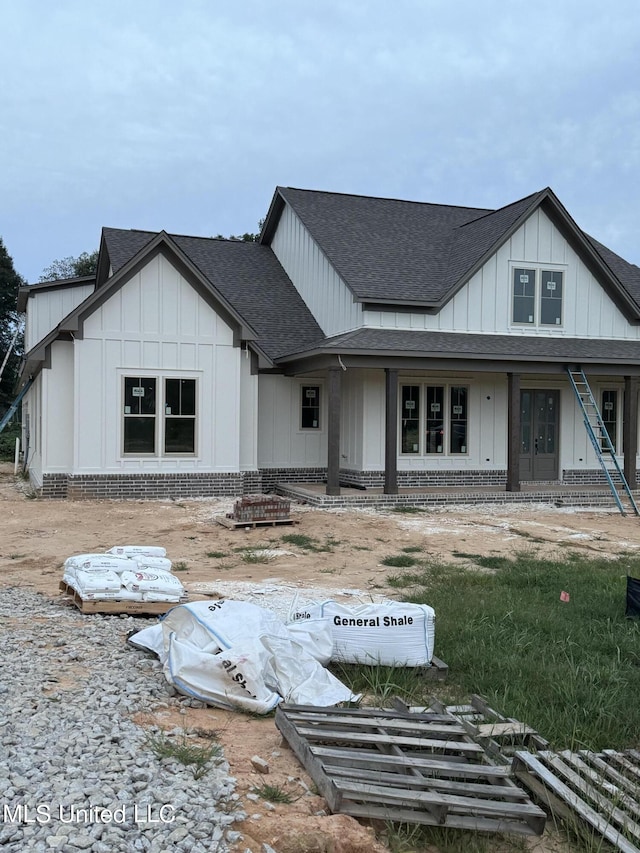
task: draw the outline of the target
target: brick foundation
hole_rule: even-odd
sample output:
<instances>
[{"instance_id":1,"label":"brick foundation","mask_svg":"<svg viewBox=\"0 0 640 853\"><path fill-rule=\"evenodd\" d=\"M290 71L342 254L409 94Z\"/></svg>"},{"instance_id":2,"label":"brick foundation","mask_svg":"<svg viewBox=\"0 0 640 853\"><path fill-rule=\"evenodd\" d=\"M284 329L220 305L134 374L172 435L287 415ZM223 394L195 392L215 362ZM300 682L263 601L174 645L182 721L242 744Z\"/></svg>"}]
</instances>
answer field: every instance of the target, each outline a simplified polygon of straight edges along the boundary
<instances>
[{"instance_id":1,"label":"brick foundation","mask_svg":"<svg viewBox=\"0 0 640 853\"><path fill-rule=\"evenodd\" d=\"M67 498L72 500L93 499L170 499L224 496L231 497L247 493L254 493L262 489L260 471L249 472L162 474L88 474L84 475L62 474L44 474L41 495L46 498Z\"/></svg>"}]
</instances>

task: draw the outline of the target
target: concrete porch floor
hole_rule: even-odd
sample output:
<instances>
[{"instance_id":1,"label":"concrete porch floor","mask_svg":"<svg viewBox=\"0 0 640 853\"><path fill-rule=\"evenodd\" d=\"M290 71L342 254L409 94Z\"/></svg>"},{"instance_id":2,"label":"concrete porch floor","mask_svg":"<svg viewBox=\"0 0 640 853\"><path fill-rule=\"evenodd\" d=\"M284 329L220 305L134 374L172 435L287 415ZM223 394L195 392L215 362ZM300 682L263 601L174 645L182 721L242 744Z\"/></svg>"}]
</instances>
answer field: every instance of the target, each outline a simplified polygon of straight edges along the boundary
<instances>
[{"instance_id":1,"label":"concrete porch floor","mask_svg":"<svg viewBox=\"0 0 640 853\"><path fill-rule=\"evenodd\" d=\"M541 503L557 507L592 508L604 511L619 512L614 498L608 487L600 485L595 486L554 484L522 483L520 492L509 492L494 486L463 487L399 488L398 495L385 495L382 488L357 489L350 487L341 487L341 495L325 495L325 483L277 483L275 492L294 501L324 508L336 507L349 508L380 508L400 506L428 506L439 507L451 505L492 503L490 504ZM621 494L621 500L626 513L628 504L627 495ZM636 502L640 501L640 492L634 491ZM630 506L628 515L634 513Z\"/></svg>"}]
</instances>

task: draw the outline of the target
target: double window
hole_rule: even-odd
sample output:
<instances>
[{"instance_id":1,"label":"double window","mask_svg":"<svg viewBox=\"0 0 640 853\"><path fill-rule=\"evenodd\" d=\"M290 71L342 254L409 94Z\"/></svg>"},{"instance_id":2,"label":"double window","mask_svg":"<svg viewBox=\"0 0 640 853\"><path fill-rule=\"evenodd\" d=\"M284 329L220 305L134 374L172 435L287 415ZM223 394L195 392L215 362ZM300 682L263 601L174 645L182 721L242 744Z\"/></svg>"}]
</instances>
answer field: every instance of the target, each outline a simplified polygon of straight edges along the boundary
<instances>
[{"instance_id":1,"label":"double window","mask_svg":"<svg viewBox=\"0 0 640 853\"><path fill-rule=\"evenodd\" d=\"M184 378L136 376L124 376L123 381L123 455L178 456L190 456L196 453L196 403L197 383L195 378Z\"/></svg>"},{"instance_id":2,"label":"double window","mask_svg":"<svg viewBox=\"0 0 640 853\"><path fill-rule=\"evenodd\" d=\"M557 270L527 267L513 267L512 304L512 323L539 326L557 326L562 325L562 315L564 272Z\"/></svg>"},{"instance_id":3,"label":"double window","mask_svg":"<svg viewBox=\"0 0 640 853\"><path fill-rule=\"evenodd\" d=\"M401 453L420 455L426 454L455 455L468 454L468 387L456 385L407 384L401 386L401 409L400 413Z\"/></svg>"}]
</instances>

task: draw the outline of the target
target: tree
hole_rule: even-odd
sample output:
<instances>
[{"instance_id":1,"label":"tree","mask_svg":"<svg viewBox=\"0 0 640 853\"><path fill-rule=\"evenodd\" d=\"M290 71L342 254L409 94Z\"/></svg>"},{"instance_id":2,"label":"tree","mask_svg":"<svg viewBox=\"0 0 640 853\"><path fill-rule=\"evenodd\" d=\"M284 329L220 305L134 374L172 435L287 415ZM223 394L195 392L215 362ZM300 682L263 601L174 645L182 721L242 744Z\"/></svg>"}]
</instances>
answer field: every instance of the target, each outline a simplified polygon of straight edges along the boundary
<instances>
[{"instance_id":1,"label":"tree","mask_svg":"<svg viewBox=\"0 0 640 853\"><path fill-rule=\"evenodd\" d=\"M260 234L265 220L261 218L258 223L259 229L257 233L247 232L242 235L230 235L228 238L221 234L216 235L216 239L224 239L247 242L258 242L260 238Z\"/></svg>"},{"instance_id":2,"label":"tree","mask_svg":"<svg viewBox=\"0 0 640 853\"><path fill-rule=\"evenodd\" d=\"M53 261L51 265L44 269L39 279L41 282L46 281L59 280L69 278L89 276L94 274L97 268L98 250L90 253L84 252L75 258L71 256Z\"/></svg>"},{"instance_id":3,"label":"tree","mask_svg":"<svg viewBox=\"0 0 640 853\"><path fill-rule=\"evenodd\" d=\"M7 409L14 397L14 388L17 378L24 344L21 318L17 311L17 304L18 288L27 283L15 270L12 258L8 253L0 236L0 365L2 364L12 342L17 328L19 333L0 380L0 416Z\"/></svg>"}]
</instances>

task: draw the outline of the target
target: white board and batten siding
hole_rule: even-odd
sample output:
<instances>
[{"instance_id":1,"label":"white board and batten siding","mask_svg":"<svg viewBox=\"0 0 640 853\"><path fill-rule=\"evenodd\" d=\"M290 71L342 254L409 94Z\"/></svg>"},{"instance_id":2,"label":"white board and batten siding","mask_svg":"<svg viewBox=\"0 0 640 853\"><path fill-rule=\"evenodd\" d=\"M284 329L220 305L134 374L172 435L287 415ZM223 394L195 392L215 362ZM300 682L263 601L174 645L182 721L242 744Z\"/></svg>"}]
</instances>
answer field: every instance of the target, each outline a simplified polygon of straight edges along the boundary
<instances>
[{"instance_id":1,"label":"white board and batten siding","mask_svg":"<svg viewBox=\"0 0 640 853\"><path fill-rule=\"evenodd\" d=\"M363 326L363 314L361 305L354 302L352 293L329 262L298 217L289 206L285 205L275 233L271 242L271 247L278 260L314 316L326 336L334 336Z\"/></svg>"},{"instance_id":2,"label":"white board and batten siding","mask_svg":"<svg viewBox=\"0 0 640 853\"><path fill-rule=\"evenodd\" d=\"M631 325L575 251L544 212L538 208L529 218L436 315L435 314L363 311L363 324L368 327L476 333L639 340L640 326ZM564 271L563 320L561 326L519 326L511 323L512 299L512 271L515 266L527 264L543 266Z\"/></svg>"},{"instance_id":3,"label":"white board and batten siding","mask_svg":"<svg viewBox=\"0 0 640 853\"><path fill-rule=\"evenodd\" d=\"M85 320L82 340L76 340L74 354L74 394L77 404L74 420L74 471L78 473L135 471L144 473L207 472L232 472L251 467L256 455L249 445L256 432L257 413L255 407L257 377L251 377L249 367L241 363L245 353L233 344L233 331L226 323L163 256L158 255L113 294ZM124 456L122 452L123 414L123 380L125 376L156 376L160 382L165 378L192 378L197 380L196 405L196 454L187 457ZM249 437L244 439L241 455L240 420ZM241 394L241 381L247 386Z\"/></svg>"},{"instance_id":4,"label":"white board and batten siding","mask_svg":"<svg viewBox=\"0 0 640 853\"><path fill-rule=\"evenodd\" d=\"M318 467L327 465L327 435L326 420L327 404L326 387L324 380L308 377L292 378L274 374L266 374L259 377L258 405L259 409L258 452L258 468L307 467ZM302 385L321 385L321 400L320 427L316 429L301 429L301 389Z\"/></svg>"},{"instance_id":5,"label":"white board and batten siding","mask_svg":"<svg viewBox=\"0 0 640 853\"><path fill-rule=\"evenodd\" d=\"M94 291L93 283L66 287L60 285L50 290L35 291L29 296L25 332L25 348L27 352L43 339L72 311Z\"/></svg>"}]
</instances>

